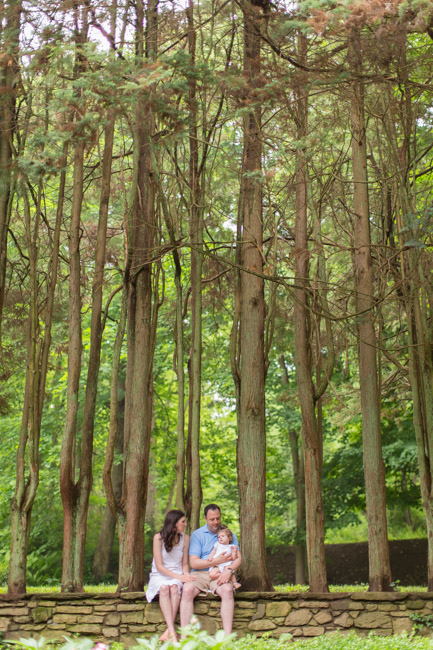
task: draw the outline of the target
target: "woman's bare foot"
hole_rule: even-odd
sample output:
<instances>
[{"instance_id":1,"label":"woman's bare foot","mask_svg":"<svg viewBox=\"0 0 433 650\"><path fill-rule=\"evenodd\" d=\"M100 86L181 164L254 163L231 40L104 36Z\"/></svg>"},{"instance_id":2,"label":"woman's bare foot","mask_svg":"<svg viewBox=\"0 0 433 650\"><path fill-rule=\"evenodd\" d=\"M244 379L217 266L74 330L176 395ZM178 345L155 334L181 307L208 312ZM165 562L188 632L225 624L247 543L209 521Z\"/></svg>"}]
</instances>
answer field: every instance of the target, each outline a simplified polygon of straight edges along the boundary
<instances>
[{"instance_id":1,"label":"woman's bare foot","mask_svg":"<svg viewBox=\"0 0 433 650\"><path fill-rule=\"evenodd\" d=\"M170 634L168 630L169 629L166 629L163 634L159 637L159 641L161 642L165 642L166 641L170 638Z\"/></svg>"}]
</instances>

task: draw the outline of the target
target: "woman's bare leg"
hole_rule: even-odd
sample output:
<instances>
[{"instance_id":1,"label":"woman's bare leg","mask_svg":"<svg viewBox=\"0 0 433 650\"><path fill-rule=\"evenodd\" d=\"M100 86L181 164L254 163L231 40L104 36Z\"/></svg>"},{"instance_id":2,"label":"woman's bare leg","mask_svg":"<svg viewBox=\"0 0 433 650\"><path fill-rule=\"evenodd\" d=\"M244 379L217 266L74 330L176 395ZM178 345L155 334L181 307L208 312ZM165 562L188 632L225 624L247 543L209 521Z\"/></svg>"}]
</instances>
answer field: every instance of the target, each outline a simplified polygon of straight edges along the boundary
<instances>
[{"instance_id":1,"label":"woman's bare leg","mask_svg":"<svg viewBox=\"0 0 433 650\"><path fill-rule=\"evenodd\" d=\"M177 613L179 608L180 600L179 590L177 585L170 585L170 596L172 611L173 623L175 622ZM175 632L175 635L170 637L175 641L177 641L177 637Z\"/></svg>"},{"instance_id":2,"label":"woman's bare leg","mask_svg":"<svg viewBox=\"0 0 433 650\"><path fill-rule=\"evenodd\" d=\"M180 600L179 590L177 585L171 585L170 588L170 595L172 607L173 619L174 621L175 619L179 608Z\"/></svg>"},{"instance_id":3,"label":"woman's bare leg","mask_svg":"<svg viewBox=\"0 0 433 650\"><path fill-rule=\"evenodd\" d=\"M159 596L159 600L160 608L165 620L169 637L174 639L176 636L174 625L174 621L172 605L170 595L170 589L168 585L162 585L160 589ZM166 640L166 633L163 633L160 638L160 640Z\"/></svg>"}]
</instances>

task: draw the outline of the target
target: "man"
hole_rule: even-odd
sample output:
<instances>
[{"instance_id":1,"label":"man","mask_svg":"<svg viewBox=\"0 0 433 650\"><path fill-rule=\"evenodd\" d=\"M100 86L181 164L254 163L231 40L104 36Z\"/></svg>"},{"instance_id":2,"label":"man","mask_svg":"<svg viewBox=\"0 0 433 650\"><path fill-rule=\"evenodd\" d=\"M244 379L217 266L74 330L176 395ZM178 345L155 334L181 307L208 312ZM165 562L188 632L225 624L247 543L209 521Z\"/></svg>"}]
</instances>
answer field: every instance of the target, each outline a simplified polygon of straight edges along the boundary
<instances>
[{"instance_id":1,"label":"man","mask_svg":"<svg viewBox=\"0 0 433 650\"><path fill-rule=\"evenodd\" d=\"M239 549L236 553L236 557L232 556L232 562L230 567L225 567L223 571L217 580L211 580L209 573L209 568L218 565L230 558L222 553L209 562L208 558L217 540L217 534L221 526L221 514L219 506L215 504L208 504L203 511L206 524L192 533L190 541L189 554L190 565L194 573L195 581L184 584L180 608L180 619L181 627L187 626L190 622L194 608L194 600L199 593L210 591L217 594L221 599L221 616L224 633L230 634L232 630L234 607L233 587L230 581L233 573L242 564ZM238 541L233 535L233 543L238 548Z\"/></svg>"}]
</instances>

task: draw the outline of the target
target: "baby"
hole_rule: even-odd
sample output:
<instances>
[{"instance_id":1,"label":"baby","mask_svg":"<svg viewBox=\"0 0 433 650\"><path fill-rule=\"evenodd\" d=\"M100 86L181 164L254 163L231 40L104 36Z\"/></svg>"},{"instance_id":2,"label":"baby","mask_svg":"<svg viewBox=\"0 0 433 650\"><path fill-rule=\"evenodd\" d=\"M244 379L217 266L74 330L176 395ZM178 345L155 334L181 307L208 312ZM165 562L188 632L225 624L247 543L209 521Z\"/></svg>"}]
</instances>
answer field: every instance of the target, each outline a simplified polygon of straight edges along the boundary
<instances>
[{"instance_id":1,"label":"baby","mask_svg":"<svg viewBox=\"0 0 433 650\"><path fill-rule=\"evenodd\" d=\"M232 543L233 539L233 535L229 528L221 528L218 533L218 540L215 544L211 553L208 558L209 563L217 556L222 554L227 555L231 555L232 557L229 561L223 562L218 565L209 568L209 573L212 580L218 579L225 567L231 565L232 560L237 558L238 552L237 547ZM235 575L232 573L231 580L234 589L238 589L241 585L236 579Z\"/></svg>"}]
</instances>

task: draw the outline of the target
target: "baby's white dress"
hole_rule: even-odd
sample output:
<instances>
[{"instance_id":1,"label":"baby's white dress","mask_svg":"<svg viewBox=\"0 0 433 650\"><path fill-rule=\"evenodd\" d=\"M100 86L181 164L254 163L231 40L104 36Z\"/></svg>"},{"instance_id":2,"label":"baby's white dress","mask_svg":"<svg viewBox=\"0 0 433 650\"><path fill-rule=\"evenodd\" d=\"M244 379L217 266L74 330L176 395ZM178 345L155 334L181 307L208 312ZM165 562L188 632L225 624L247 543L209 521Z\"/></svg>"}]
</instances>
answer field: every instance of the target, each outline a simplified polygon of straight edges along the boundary
<instances>
[{"instance_id":1,"label":"baby's white dress","mask_svg":"<svg viewBox=\"0 0 433 650\"><path fill-rule=\"evenodd\" d=\"M214 545L213 549L215 550L215 557L221 554L228 555L232 553L232 550L238 548L233 544L224 545L217 541ZM215 566L222 572L224 568L232 563L232 559ZM210 567L209 570L210 571L215 567Z\"/></svg>"},{"instance_id":2,"label":"baby's white dress","mask_svg":"<svg viewBox=\"0 0 433 650\"><path fill-rule=\"evenodd\" d=\"M148 586L146 592L146 597L148 602L152 601L154 597L158 594L162 585L171 585L175 584L178 586L179 594L181 594L183 584L181 581L162 574L156 569L155 559L153 559ZM173 547L171 551L167 552L163 542L162 545L162 558L163 566L171 571L179 574L183 573L182 563L184 546L184 534L181 533L179 543Z\"/></svg>"}]
</instances>

